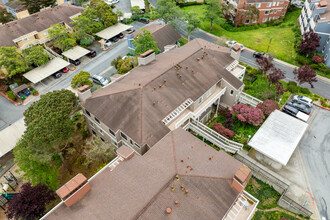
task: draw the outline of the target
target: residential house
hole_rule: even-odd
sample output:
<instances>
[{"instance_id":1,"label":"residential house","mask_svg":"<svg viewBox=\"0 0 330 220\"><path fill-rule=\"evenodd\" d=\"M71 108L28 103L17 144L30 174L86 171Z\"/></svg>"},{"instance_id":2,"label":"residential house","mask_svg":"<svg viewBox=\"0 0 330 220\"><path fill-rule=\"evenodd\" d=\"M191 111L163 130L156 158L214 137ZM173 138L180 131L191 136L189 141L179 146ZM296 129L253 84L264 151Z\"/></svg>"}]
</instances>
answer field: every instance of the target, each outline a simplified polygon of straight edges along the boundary
<instances>
[{"instance_id":1,"label":"residential house","mask_svg":"<svg viewBox=\"0 0 330 220\"><path fill-rule=\"evenodd\" d=\"M249 25L254 24L260 24L265 23L272 20L276 20L280 18L284 18L290 3L290 1L286 0L229 0L231 1L226 1L232 4L236 7L235 14L234 22L236 25L243 24ZM246 15L247 9L249 5L252 5L256 7L259 11L259 18L255 17L256 18L247 18Z\"/></svg>"},{"instance_id":2,"label":"residential house","mask_svg":"<svg viewBox=\"0 0 330 220\"><path fill-rule=\"evenodd\" d=\"M123 219L127 220L134 219L148 219L152 220L159 219L197 219L201 220L224 219L252 219L258 200L247 193L244 189L251 175L250 169L234 158L222 151L217 151L180 128L170 132L157 142L154 147L143 156L136 156L130 148L123 146L117 150L118 157L94 176L88 181L80 173L56 192L62 198L62 202L40 220L65 219L75 220L86 219Z\"/></svg>"},{"instance_id":3,"label":"residential house","mask_svg":"<svg viewBox=\"0 0 330 220\"><path fill-rule=\"evenodd\" d=\"M6 0L2 0L2 6L10 13L16 18L20 18L27 14L29 14L28 13L24 5L20 4L20 0L11 0L13 1Z\"/></svg>"},{"instance_id":4,"label":"residential house","mask_svg":"<svg viewBox=\"0 0 330 220\"><path fill-rule=\"evenodd\" d=\"M139 30L133 33L127 35L129 49L134 50L135 50L135 48L133 44L133 42L136 38L138 34L141 34L143 29L149 30L154 37L155 42L156 41L158 49L161 51L165 51L167 46L174 45L178 44L178 41L181 37L179 33L169 24L152 24L146 26Z\"/></svg>"},{"instance_id":5,"label":"residential house","mask_svg":"<svg viewBox=\"0 0 330 220\"><path fill-rule=\"evenodd\" d=\"M329 10L327 6L330 2L330 0L322 1L318 1L306 0L303 8L299 17L299 22L302 35L311 30L318 34L320 37L320 45L316 50L323 55L324 59L324 63L330 68L330 61L329 57L330 53L330 43L329 45L330 37L330 7Z\"/></svg>"},{"instance_id":6,"label":"residential house","mask_svg":"<svg viewBox=\"0 0 330 220\"><path fill-rule=\"evenodd\" d=\"M19 48L24 49L31 45L42 44L50 40L48 32L49 27L54 24L60 23L66 27L70 29L72 18L80 15L84 8L75 6L65 3L58 6L51 8L46 8L39 12L25 17L5 24L0 25L0 47L8 47L15 46Z\"/></svg>"},{"instance_id":7,"label":"residential house","mask_svg":"<svg viewBox=\"0 0 330 220\"><path fill-rule=\"evenodd\" d=\"M173 49L156 57L154 52L148 51L138 57L139 65L123 77L91 94L90 90L79 94L83 109L90 132L99 137L104 141L111 142L117 146L125 145L133 149L137 154L143 154L167 134L171 131L187 123L190 118L203 122L207 121L213 109L217 109L220 105L229 107L236 103L244 86L242 81L246 68L238 64L240 50L239 46L234 48L231 52L227 49L201 39L194 39L182 47Z\"/></svg>"}]
</instances>

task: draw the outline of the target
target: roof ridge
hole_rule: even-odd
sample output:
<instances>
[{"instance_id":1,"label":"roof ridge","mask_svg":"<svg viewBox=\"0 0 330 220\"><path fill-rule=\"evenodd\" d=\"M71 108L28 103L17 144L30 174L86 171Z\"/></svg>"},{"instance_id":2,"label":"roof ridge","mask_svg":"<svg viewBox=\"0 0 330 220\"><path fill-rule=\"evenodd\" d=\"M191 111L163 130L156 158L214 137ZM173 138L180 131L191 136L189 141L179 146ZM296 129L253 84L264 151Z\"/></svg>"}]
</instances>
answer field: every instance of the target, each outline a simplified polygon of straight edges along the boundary
<instances>
[{"instance_id":1,"label":"roof ridge","mask_svg":"<svg viewBox=\"0 0 330 220\"><path fill-rule=\"evenodd\" d=\"M100 96L92 97L90 98L94 98L92 99L102 97L110 95L116 95L121 93L128 92L140 89L142 88L140 87L136 88L131 88L124 90L109 94L108 93L104 94L100 93L102 94ZM106 89L107 88L102 88L102 89ZM101 89L99 91L103 91Z\"/></svg>"},{"instance_id":2,"label":"roof ridge","mask_svg":"<svg viewBox=\"0 0 330 220\"><path fill-rule=\"evenodd\" d=\"M205 178L216 179L231 180L233 179L231 178L218 177L210 176L196 175L192 175L182 174L177 174L180 176L195 177Z\"/></svg>"}]
</instances>

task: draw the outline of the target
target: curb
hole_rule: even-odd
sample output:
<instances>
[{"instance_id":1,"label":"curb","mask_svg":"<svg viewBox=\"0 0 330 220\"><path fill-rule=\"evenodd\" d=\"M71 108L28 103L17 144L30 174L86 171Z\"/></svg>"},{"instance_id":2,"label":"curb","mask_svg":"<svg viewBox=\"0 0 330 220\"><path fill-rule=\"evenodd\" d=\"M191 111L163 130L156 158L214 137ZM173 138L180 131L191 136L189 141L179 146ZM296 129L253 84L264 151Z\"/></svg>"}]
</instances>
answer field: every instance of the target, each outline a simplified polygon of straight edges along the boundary
<instances>
[{"instance_id":1,"label":"curb","mask_svg":"<svg viewBox=\"0 0 330 220\"><path fill-rule=\"evenodd\" d=\"M9 98L9 97L2 92L0 93L6 98L17 106L22 105L22 103L18 103Z\"/></svg>"},{"instance_id":2,"label":"curb","mask_svg":"<svg viewBox=\"0 0 330 220\"><path fill-rule=\"evenodd\" d=\"M330 111L330 108L324 107L322 106L321 108L325 110L326 110Z\"/></svg>"}]
</instances>

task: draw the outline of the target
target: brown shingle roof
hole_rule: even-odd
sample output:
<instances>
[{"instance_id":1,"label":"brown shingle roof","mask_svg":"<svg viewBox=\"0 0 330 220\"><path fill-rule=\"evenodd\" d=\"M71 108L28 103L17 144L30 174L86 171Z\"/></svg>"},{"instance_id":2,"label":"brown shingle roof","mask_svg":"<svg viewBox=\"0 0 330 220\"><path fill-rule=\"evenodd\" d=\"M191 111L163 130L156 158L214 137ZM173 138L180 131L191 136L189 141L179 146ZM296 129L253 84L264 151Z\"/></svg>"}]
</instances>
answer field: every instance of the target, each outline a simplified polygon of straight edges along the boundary
<instances>
[{"instance_id":1,"label":"brown shingle roof","mask_svg":"<svg viewBox=\"0 0 330 220\"><path fill-rule=\"evenodd\" d=\"M74 15L82 12L85 8L75 6L65 3L58 6L48 9L42 11L21 19L4 24L0 26L0 46L6 46L4 47L13 46L17 45L12 41L17 38L35 31L39 32L44 30L48 28L52 25L60 22L64 22L69 25L71 21L70 17Z\"/></svg>"},{"instance_id":2,"label":"brown shingle roof","mask_svg":"<svg viewBox=\"0 0 330 220\"><path fill-rule=\"evenodd\" d=\"M216 83L223 78L237 89L244 84L224 68L235 60L229 55L229 50L201 39L195 39L184 46L156 56L156 60L145 66L140 66L132 70L131 73L121 78L109 86L105 87L94 92L91 97L81 104L90 112L111 129L117 131L119 128L141 146L147 144L151 147L169 132L169 128L162 123L161 120L186 100L189 98L196 100ZM178 71L174 66L178 64L183 68ZM200 61L196 61L199 57Z\"/></svg>"},{"instance_id":3,"label":"brown shingle roof","mask_svg":"<svg viewBox=\"0 0 330 220\"><path fill-rule=\"evenodd\" d=\"M91 191L77 203L69 208L63 204L48 215L47 219L117 219L163 219L166 207L172 207L171 219L221 219L235 199L238 193L230 187L231 180L242 164L223 151L217 151L212 148L179 127L168 134L143 156L135 156L129 160L124 160L111 172L109 167L90 181ZM178 184L182 185L189 191L188 196L181 190ZM193 169L186 173L186 165L190 165ZM175 207L174 200L179 200L179 205ZM176 188L173 192L170 188L173 184ZM210 156L214 156L212 160L208 160ZM180 180L176 181L176 174Z\"/></svg>"},{"instance_id":4,"label":"brown shingle roof","mask_svg":"<svg viewBox=\"0 0 330 220\"><path fill-rule=\"evenodd\" d=\"M20 11L26 8L25 7L20 1L21 0L12 0L14 1L10 1L5 4L5 6L9 7L10 8L15 10L16 11Z\"/></svg>"},{"instance_id":5,"label":"brown shingle roof","mask_svg":"<svg viewBox=\"0 0 330 220\"><path fill-rule=\"evenodd\" d=\"M143 27L143 29L149 30L154 36L154 39L157 43L157 47L162 51L163 51L165 46L168 45L172 45L176 43L181 37L180 35L171 25L167 24L153 24ZM139 34L142 33L142 29L140 29L134 33L134 37L135 37Z\"/></svg>"}]
</instances>

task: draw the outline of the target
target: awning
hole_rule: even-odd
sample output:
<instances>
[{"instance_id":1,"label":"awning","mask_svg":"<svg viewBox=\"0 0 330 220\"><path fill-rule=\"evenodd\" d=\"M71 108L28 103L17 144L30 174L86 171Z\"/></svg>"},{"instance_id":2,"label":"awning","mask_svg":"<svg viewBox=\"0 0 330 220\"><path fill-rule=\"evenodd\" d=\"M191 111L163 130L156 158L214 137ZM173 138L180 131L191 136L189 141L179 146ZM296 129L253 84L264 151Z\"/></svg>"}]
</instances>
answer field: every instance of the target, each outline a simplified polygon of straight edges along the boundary
<instances>
[{"instance_id":1,"label":"awning","mask_svg":"<svg viewBox=\"0 0 330 220\"><path fill-rule=\"evenodd\" d=\"M139 8L144 10L145 8L145 4L144 0L131 0L131 7L138 6Z\"/></svg>"},{"instance_id":2,"label":"awning","mask_svg":"<svg viewBox=\"0 0 330 220\"><path fill-rule=\"evenodd\" d=\"M12 90L15 95L16 95L21 91L28 88L29 87L25 84L22 85Z\"/></svg>"},{"instance_id":3,"label":"awning","mask_svg":"<svg viewBox=\"0 0 330 220\"><path fill-rule=\"evenodd\" d=\"M24 77L33 83L37 83L41 81L54 73L70 65L68 62L60 58L56 57L47 63L30 71L27 73L23 74Z\"/></svg>"},{"instance_id":4,"label":"awning","mask_svg":"<svg viewBox=\"0 0 330 220\"><path fill-rule=\"evenodd\" d=\"M88 54L89 52L90 54L90 51L84 48L79 46L75 46L75 47L69 50L62 53L62 55L72 60L76 60Z\"/></svg>"},{"instance_id":5,"label":"awning","mask_svg":"<svg viewBox=\"0 0 330 220\"><path fill-rule=\"evenodd\" d=\"M119 34L124 31L125 31L131 27L131 26L126 25L121 23L118 23L105 29L97 33L96 32L96 37L97 36L104 39L109 39Z\"/></svg>"}]
</instances>

